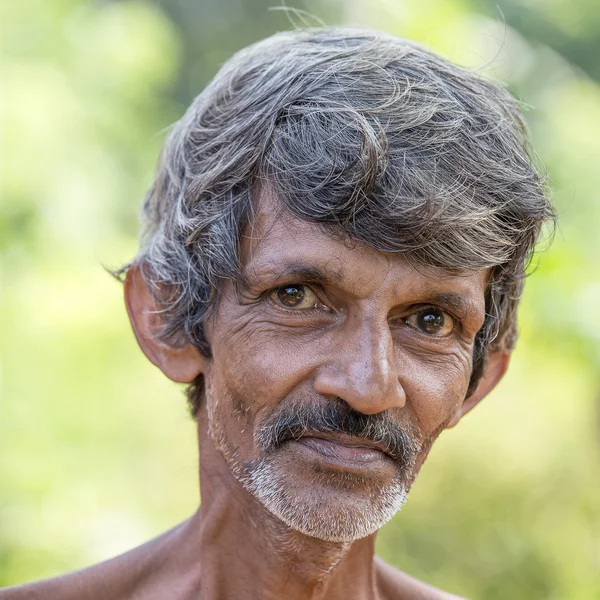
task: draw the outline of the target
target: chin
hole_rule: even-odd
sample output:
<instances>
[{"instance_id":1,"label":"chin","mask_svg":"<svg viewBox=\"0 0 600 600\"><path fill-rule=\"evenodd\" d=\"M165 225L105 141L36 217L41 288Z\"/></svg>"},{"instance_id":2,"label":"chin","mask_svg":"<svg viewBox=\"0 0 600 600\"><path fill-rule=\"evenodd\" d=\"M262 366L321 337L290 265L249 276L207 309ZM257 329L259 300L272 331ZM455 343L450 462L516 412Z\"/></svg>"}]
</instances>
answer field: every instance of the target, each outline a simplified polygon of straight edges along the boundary
<instances>
[{"instance_id":1,"label":"chin","mask_svg":"<svg viewBox=\"0 0 600 600\"><path fill-rule=\"evenodd\" d=\"M330 542L352 542L374 533L398 512L406 500L409 487L399 476L385 483L356 476L350 473L338 473L304 474L283 468L271 460L264 459L245 467L241 483L268 511L292 529L308 536Z\"/></svg>"}]
</instances>

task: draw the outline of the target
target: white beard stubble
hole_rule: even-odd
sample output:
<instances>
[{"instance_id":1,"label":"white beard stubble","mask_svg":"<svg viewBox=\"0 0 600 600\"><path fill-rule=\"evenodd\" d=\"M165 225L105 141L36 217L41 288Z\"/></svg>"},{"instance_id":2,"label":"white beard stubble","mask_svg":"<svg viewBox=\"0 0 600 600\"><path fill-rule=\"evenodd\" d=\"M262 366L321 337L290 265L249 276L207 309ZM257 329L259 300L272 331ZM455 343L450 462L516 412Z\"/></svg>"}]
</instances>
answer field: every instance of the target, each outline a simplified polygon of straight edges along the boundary
<instances>
[{"instance_id":1,"label":"white beard stubble","mask_svg":"<svg viewBox=\"0 0 600 600\"><path fill-rule=\"evenodd\" d=\"M352 542L374 533L386 523L399 511L406 500L409 486L399 478L388 485L376 485L368 493L363 491L364 500L343 497L349 493L340 491L338 498L334 493L325 501L318 499L313 491L307 494L296 493L286 480L286 474L274 463L273 456L264 457L251 467L246 467L240 462L238 453L229 441L218 416L218 400L207 381L206 396L209 434L215 447L223 457L235 478L272 514L294 530L311 537L332 542Z\"/></svg>"}]
</instances>

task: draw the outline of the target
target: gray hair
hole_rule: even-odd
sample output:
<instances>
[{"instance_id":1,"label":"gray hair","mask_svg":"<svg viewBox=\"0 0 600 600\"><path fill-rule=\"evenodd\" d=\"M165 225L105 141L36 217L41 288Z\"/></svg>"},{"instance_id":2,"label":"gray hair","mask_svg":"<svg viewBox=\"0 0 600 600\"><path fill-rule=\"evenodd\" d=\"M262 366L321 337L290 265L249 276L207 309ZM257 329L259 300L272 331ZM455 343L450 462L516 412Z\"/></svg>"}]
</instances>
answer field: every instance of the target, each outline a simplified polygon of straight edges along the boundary
<instances>
[{"instance_id":1,"label":"gray hair","mask_svg":"<svg viewBox=\"0 0 600 600\"><path fill-rule=\"evenodd\" d=\"M542 174L535 164L526 129L515 100L501 86L448 62L412 42L374 31L335 28L300 30L277 34L235 54L195 100L167 138L154 183L145 198L143 242L134 262L140 265L164 313L163 339L175 344L190 341L209 357L210 349L204 334L204 322L217 301L222 278L240 279L239 238L251 219L253 194L259 182L266 181L284 207L298 218L323 225L331 233L362 241L381 251L402 253L415 265L434 266L456 273L489 268L485 322L475 341L470 390L479 382L489 350L511 350L516 338L516 311L526 270L544 221L555 219ZM189 393L193 411L197 411L202 382L198 380Z\"/></svg>"}]
</instances>

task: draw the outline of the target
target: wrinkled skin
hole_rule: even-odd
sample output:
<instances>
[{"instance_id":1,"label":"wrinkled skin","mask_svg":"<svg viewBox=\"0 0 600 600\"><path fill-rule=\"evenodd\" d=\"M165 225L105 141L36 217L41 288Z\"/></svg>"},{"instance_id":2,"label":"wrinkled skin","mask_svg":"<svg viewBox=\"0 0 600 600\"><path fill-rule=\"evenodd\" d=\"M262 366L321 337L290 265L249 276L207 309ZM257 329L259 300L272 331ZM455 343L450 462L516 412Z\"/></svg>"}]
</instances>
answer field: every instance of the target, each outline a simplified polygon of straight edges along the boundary
<instances>
[{"instance_id":1,"label":"wrinkled skin","mask_svg":"<svg viewBox=\"0 0 600 600\"><path fill-rule=\"evenodd\" d=\"M415 446L422 448L415 457L416 464L407 474L407 488L437 435L456 415L462 405L469 382L474 337L484 321L485 271L452 278L440 273L419 274L403 257L378 252L363 245L329 238L318 226L297 220L279 210L276 204L263 201L263 212L244 242L242 257L248 284L235 291L231 281L225 284L219 310L206 329L214 355L206 370L208 420L213 440L233 471L243 476L244 466L262 458L257 439L262 423L280 404L318 406L339 398L357 412L368 415L387 414L394 423L410 433ZM359 514L371 506L374 487L385 488L398 476L398 466L383 456L358 473L341 495L342 480L349 478L348 468L325 468L303 444L291 442L274 454L273 468L279 472L285 489L293 488L293 504L308 507L317 503L332 519L340 503L345 514ZM416 315L433 306L444 315L446 329L454 318L454 329L443 335L422 333L415 325ZM293 308L283 305L286 291L302 289L304 299Z\"/></svg>"},{"instance_id":2,"label":"wrinkled skin","mask_svg":"<svg viewBox=\"0 0 600 600\"><path fill-rule=\"evenodd\" d=\"M193 346L173 347L156 340L156 308L139 269L131 269L126 286L128 310L140 345L151 361L176 381L189 382L202 372L207 383L198 416L202 505L190 519L153 541L111 561L65 577L0 592L0 599L101 599L325 598L329 599L448 598L452 596L409 578L373 557L377 522L367 523L361 535L352 535L354 522L377 505L378 489L383 495L396 483L408 490L438 433L455 423L496 385L507 367L508 355L491 354L483 379L471 396L465 398L470 378L474 337L483 323L487 272L470 272L454 277L436 270L414 269L403 256L379 252L360 243L331 237L320 226L303 222L284 212L266 192L257 205L256 220L243 236L242 259L247 285L236 288L232 282L224 283L218 307L206 326L213 357L205 359ZM259 439L266 423L282 410L297 411L305 407L323 407L338 402L363 415L384 416L389 426L406 432L414 452L403 465L365 438L318 432L288 441L267 452ZM253 469L263 458L269 461L271 474L285 490L287 501L285 519L247 483ZM332 534L333 520L343 522ZM306 521L310 534L297 525Z\"/></svg>"}]
</instances>

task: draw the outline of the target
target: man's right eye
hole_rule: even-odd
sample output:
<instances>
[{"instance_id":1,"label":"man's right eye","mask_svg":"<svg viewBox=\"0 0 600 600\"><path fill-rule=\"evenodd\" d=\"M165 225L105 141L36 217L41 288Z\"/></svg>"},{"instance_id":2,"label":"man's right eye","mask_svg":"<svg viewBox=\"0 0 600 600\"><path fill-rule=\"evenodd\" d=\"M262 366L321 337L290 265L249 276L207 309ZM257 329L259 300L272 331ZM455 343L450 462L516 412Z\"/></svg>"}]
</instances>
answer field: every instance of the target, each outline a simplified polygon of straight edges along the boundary
<instances>
[{"instance_id":1,"label":"man's right eye","mask_svg":"<svg viewBox=\"0 0 600 600\"><path fill-rule=\"evenodd\" d=\"M292 284L278 287L270 293L270 299L276 304L286 308L299 310L317 308L319 304L316 294L307 286L300 284Z\"/></svg>"}]
</instances>

